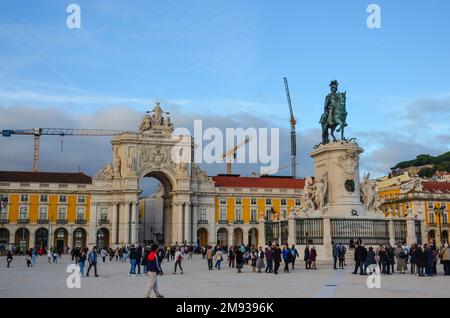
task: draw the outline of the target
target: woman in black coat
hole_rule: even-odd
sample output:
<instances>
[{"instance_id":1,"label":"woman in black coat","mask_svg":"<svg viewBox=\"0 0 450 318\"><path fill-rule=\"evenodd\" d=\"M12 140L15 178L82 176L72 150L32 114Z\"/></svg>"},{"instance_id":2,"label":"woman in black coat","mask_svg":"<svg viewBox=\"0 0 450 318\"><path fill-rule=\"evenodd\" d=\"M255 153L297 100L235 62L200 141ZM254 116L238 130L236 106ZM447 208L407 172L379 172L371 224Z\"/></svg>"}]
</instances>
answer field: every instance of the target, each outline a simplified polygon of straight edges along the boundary
<instances>
[{"instance_id":1,"label":"woman in black coat","mask_svg":"<svg viewBox=\"0 0 450 318\"><path fill-rule=\"evenodd\" d=\"M238 247L236 250L236 268L238 273L241 273L241 270L243 266L243 254L240 248Z\"/></svg>"},{"instance_id":2,"label":"woman in black coat","mask_svg":"<svg viewBox=\"0 0 450 318\"><path fill-rule=\"evenodd\" d=\"M308 244L305 248L304 253L304 257L305 265L306 269L310 269L310 252Z\"/></svg>"},{"instance_id":3,"label":"woman in black coat","mask_svg":"<svg viewBox=\"0 0 450 318\"><path fill-rule=\"evenodd\" d=\"M421 277L425 276L424 273L424 269L426 265L426 256L423 251L421 247L418 247L414 252L414 256L416 264L418 268L418 272Z\"/></svg>"}]
</instances>

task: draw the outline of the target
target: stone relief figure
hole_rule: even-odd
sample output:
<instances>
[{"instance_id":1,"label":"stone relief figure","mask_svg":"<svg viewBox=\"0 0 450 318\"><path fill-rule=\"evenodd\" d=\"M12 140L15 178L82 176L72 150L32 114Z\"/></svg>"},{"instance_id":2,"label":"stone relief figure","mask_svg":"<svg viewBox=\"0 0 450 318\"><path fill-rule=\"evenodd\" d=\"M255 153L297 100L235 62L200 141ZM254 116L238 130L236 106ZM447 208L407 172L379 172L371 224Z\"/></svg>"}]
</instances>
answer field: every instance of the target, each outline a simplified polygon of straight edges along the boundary
<instances>
[{"instance_id":1,"label":"stone relief figure","mask_svg":"<svg viewBox=\"0 0 450 318\"><path fill-rule=\"evenodd\" d=\"M156 104L156 105L152 111L153 112L152 119L152 124L155 125L161 126L164 122L164 118L162 116L162 110L158 101Z\"/></svg>"},{"instance_id":2,"label":"stone relief figure","mask_svg":"<svg viewBox=\"0 0 450 318\"><path fill-rule=\"evenodd\" d=\"M141 133L152 128L151 127L152 124L150 116L146 114L146 115L143 116L139 129L140 133Z\"/></svg>"},{"instance_id":3,"label":"stone relief figure","mask_svg":"<svg viewBox=\"0 0 450 318\"><path fill-rule=\"evenodd\" d=\"M354 177L355 173L355 172L358 168L358 154L356 149L348 149L346 153L346 154L343 155L339 157L337 164L342 170L342 173L344 177L348 179L352 179Z\"/></svg>"},{"instance_id":4,"label":"stone relief figure","mask_svg":"<svg viewBox=\"0 0 450 318\"><path fill-rule=\"evenodd\" d=\"M118 152L118 148L116 146L114 153L115 151L115 154L113 164L114 172L114 176L119 177L121 177L121 159Z\"/></svg>"},{"instance_id":5,"label":"stone relief figure","mask_svg":"<svg viewBox=\"0 0 450 318\"><path fill-rule=\"evenodd\" d=\"M106 178L108 179L113 178L114 174L113 164L109 163L100 170L95 176L95 177L100 178Z\"/></svg>"},{"instance_id":6,"label":"stone relief figure","mask_svg":"<svg viewBox=\"0 0 450 318\"><path fill-rule=\"evenodd\" d=\"M325 207L325 203L327 192L327 184L328 182L327 177L327 173L325 173L319 180L315 185L314 197L315 201L315 205L318 210L323 211Z\"/></svg>"},{"instance_id":7,"label":"stone relief figure","mask_svg":"<svg viewBox=\"0 0 450 318\"><path fill-rule=\"evenodd\" d=\"M376 212L379 210L380 202L379 202L376 190L376 183L374 180L370 180L370 173L369 173L363 178L363 182L361 185L361 198L366 210L370 212Z\"/></svg>"},{"instance_id":8,"label":"stone relief figure","mask_svg":"<svg viewBox=\"0 0 450 318\"><path fill-rule=\"evenodd\" d=\"M307 177L305 181L305 184L303 192L303 200L304 202L303 211L306 212L315 210L314 201L314 195L315 189L312 178L311 177Z\"/></svg>"}]
</instances>

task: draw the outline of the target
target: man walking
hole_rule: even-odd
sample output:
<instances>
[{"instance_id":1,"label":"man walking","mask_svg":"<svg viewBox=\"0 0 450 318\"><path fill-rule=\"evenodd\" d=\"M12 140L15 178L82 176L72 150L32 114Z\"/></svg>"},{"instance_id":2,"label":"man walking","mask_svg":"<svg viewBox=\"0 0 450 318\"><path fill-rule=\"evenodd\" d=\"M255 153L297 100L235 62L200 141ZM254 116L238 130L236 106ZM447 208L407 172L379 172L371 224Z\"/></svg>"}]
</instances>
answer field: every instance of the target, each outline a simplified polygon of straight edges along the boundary
<instances>
[{"instance_id":1,"label":"man walking","mask_svg":"<svg viewBox=\"0 0 450 318\"><path fill-rule=\"evenodd\" d=\"M295 262L297 257L299 257L299 254L296 248L295 249L295 245L293 244L291 249L292 257L292 271L294 268Z\"/></svg>"},{"instance_id":2,"label":"man walking","mask_svg":"<svg viewBox=\"0 0 450 318\"><path fill-rule=\"evenodd\" d=\"M336 245L333 240L332 243L332 251L333 263L333 267L336 271L338 269L337 266L337 262L339 253L337 245Z\"/></svg>"},{"instance_id":3,"label":"man walking","mask_svg":"<svg viewBox=\"0 0 450 318\"><path fill-rule=\"evenodd\" d=\"M158 246L156 244L152 244L151 246L149 255L147 257L147 269L148 283L147 288L145 292L145 298L150 298L151 292L153 290L157 298L161 298L165 297L158 292L157 277L159 275L163 275L158 258L157 253Z\"/></svg>"},{"instance_id":4,"label":"man walking","mask_svg":"<svg viewBox=\"0 0 450 318\"><path fill-rule=\"evenodd\" d=\"M131 245L130 250L130 269L129 276L137 277L136 276L136 272L137 256L137 252L134 246L135 245Z\"/></svg>"},{"instance_id":5,"label":"man walking","mask_svg":"<svg viewBox=\"0 0 450 318\"><path fill-rule=\"evenodd\" d=\"M88 257L89 265L86 276L89 277L89 272L92 266L94 269L95 277L99 277L99 275L97 275L97 262L98 254L97 256L96 246L94 246L92 250L89 252Z\"/></svg>"},{"instance_id":6,"label":"man walking","mask_svg":"<svg viewBox=\"0 0 450 318\"><path fill-rule=\"evenodd\" d=\"M278 244L276 244L273 249L272 252L272 257L274 264L274 274L278 274L278 270L280 266L281 260L281 249L280 249Z\"/></svg>"},{"instance_id":7,"label":"man walking","mask_svg":"<svg viewBox=\"0 0 450 318\"><path fill-rule=\"evenodd\" d=\"M353 274L357 274L358 268L360 272L360 275L365 275L366 273L365 268L365 264L367 257L367 250L363 246L358 243L356 243L355 247L354 261L355 259L355 268L353 272Z\"/></svg>"}]
</instances>

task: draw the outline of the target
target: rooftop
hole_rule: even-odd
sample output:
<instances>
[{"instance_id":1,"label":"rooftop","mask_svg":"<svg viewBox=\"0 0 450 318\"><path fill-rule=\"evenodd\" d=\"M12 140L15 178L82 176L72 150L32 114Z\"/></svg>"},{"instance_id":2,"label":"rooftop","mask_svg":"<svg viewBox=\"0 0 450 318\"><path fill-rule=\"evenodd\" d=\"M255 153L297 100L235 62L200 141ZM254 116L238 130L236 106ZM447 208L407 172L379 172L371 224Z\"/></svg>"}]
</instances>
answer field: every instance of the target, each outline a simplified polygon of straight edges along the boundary
<instances>
[{"instance_id":1,"label":"rooftop","mask_svg":"<svg viewBox=\"0 0 450 318\"><path fill-rule=\"evenodd\" d=\"M41 183L46 183L87 184L91 184L92 182L91 177L83 173L77 173L55 172L36 172L14 171L0 171L0 182L18 182Z\"/></svg>"},{"instance_id":2,"label":"rooftop","mask_svg":"<svg viewBox=\"0 0 450 318\"><path fill-rule=\"evenodd\" d=\"M282 177L241 177L234 175L220 175L212 177L216 187L226 187L259 188L280 188L299 189L303 189L305 184L305 179L298 179Z\"/></svg>"}]
</instances>

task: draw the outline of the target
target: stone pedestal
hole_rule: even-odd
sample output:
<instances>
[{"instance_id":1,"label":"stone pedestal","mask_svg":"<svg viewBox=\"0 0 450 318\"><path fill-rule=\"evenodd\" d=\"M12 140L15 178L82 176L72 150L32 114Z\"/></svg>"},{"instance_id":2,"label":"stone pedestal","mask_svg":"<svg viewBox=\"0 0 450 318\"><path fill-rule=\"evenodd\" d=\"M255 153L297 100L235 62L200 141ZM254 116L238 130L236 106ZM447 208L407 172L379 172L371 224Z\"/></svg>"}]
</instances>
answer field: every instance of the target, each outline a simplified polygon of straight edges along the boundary
<instances>
[{"instance_id":1,"label":"stone pedestal","mask_svg":"<svg viewBox=\"0 0 450 318\"><path fill-rule=\"evenodd\" d=\"M309 154L314 160L314 175L317 180L326 174L327 184L326 210L325 214L332 217L366 216L366 212L360 198L359 158L359 154L364 151L355 142L346 142L338 141L319 146Z\"/></svg>"}]
</instances>

